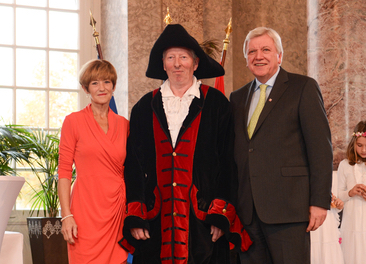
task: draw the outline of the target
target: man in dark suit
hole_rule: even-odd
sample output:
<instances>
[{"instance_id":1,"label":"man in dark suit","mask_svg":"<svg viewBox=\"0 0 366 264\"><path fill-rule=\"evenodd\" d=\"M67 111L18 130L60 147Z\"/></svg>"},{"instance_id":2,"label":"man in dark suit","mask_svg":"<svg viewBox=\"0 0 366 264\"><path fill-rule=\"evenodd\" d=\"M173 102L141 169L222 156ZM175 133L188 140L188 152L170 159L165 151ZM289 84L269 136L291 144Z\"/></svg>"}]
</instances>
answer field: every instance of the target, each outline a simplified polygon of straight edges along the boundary
<instances>
[{"instance_id":1,"label":"man in dark suit","mask_svg":"<svg viewBox=\"0 0 366 264\"><path fill-rule=\"evenodd\" d=\"M283 55L283 50L280 36L272 29L261 27L249 32L244 43L244 55L247 61L247 66L256 78L251 82L231 94L230 99L234 109L235 127L235 159L238 167L239 179L238 202L238 214L253 242L249 250L240 255L241 263L277 264L284 263L295 264L310 263L310 231L316 230L324 221L331 202L332 160L332 148L330 131L320 90L316 81L308 77L287 72L280 67Z\"/></svg>"}]
</instances>

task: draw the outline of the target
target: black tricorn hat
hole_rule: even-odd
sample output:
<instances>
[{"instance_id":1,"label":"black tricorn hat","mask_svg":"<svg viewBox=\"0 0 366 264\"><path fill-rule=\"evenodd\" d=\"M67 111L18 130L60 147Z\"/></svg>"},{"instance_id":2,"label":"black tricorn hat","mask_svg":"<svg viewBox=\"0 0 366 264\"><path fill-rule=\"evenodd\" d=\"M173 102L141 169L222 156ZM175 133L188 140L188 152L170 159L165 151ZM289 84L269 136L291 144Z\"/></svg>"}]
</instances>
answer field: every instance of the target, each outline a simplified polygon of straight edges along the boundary
<instances>
[{"instance_id":1,"label":"black tricorn hat","mask_svg":"<svg viewBox=\"0 0 366 264\"><path fill-rule=\"evenodd\" d=\"M162 57L165 50L171 47L182 47L187 48L193 50L199 59L199 64L197 69L194 73L197 79L211 78L221 76L225 74L223 67L216 61L206 54L195 39L179 24L168 24L155 43L151 51L149 61L148 67L146 72L146 76L150 78L157 79L166 80L168 77L164 69Z\"/></svg>"}]
</instances>

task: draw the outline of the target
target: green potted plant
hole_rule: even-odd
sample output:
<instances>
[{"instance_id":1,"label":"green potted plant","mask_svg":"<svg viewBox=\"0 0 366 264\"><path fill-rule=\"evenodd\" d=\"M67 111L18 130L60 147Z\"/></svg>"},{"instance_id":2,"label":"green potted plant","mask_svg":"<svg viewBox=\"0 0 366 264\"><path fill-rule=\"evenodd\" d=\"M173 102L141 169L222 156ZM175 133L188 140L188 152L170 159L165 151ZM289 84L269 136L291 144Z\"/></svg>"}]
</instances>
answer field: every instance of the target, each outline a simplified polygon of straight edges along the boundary
<instances>
[{"instance_id":1,"label":"green potted plant","mask_svg":"<svg viewBox=\"0 0 366 264\"><path fill-rule=\"evenodd\" d=\"M29 130L21 126L13 125L5 125L0 127L0 176L6 176L15 175L15 171L12 165L12 162L19 162L24 164L30 164L30 160L29 158L32 147L28 140Z\"/></svg>"},{"instance_id":2,"label":"green potted plant","mask_svg":"<svg viewBox=\"0 0 366 264\"><path fill-rule=\"evenodd\" d=\"M33 162L31 167L38 180L39 186L31 186L34 192L34 194L31 199L32 204L30 213L31 217L36 211L37 217L42 210L44 216L53 217L57 217L60 205L57 192L58 180L58 156L59 140L58 133L54 135L42 129L33 129L29 137L29 143L33 146L32 151L32 156Z\"/></svg>"},{"instance_id":3,"label":"green potted plant","mask_svg":"<svg viewBox=\"0 0 366 264\"><path fill-rule=\"evenodd\" d=\"M33 263L41 264L44 263L61 264L68 263L67 256L67 245L61 233L61 217L58 217L60 205L57 191L58 181L58 168L59 146L59 140L58 133L52 134L42 129L32 129L28 139L29 143L33 146L31 153L33 161L31 167L38 180L38 185L31 186L35 194L31 197L31 205L30 216L36 213L37 217L28 217L27 220L31 245ZM38 217L41 211L44 217Z\"/></svg>"},{"instance_id":4,"label":"green potted plant","mask_svg":"<svg viewBox=\"0 0 366 264\"><path fill-rule=\"evenodd\" d=\"M0 199L0 249L2 244L4 233L6 229L11 212L17 197L25 181L25 179L21 177L13 177L15 173L12 162L29 163L29 156L30 152L26 135L28 132L22 128L14 126L8 125L6 126L0 126Z\"/></svg>"}]
</instances>

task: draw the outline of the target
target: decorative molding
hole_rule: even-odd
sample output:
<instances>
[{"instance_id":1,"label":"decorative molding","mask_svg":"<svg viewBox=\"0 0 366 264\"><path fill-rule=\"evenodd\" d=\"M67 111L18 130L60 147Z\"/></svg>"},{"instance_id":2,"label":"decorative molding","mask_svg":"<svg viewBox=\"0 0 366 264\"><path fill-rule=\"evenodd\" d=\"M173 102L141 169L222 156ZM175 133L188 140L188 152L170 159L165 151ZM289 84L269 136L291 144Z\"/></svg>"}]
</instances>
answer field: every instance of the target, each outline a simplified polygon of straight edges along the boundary
<instances>
[{"instance_id":1,"label":"decorative molding","mask_svg":"<svg viewBox=\"0 0 366 264\"><path fill-rule=\"evenodd\" d=\"M55 234L57 235L61 233L61 228L62 226L60 221L58 220L56 220L54 225L50 222L52 221L47 221L44 227L42 229L42 224L40 220L35 220L33 221L29 221L28 228L29 232L29 236L31 237L34 235L38 238L39 236L43 234L44 235L48 238L46 239L50 239L51 236Z\"/></svg>"},{"instance_id":2,"label":"decorative molding","mask_svg":"<svg viewBox=\"0 0 366 264\"><path fill-rule=\"evenodd\" d=\"M42 229L40 221L29 221L28 228L29 232L29 236L32 237L34 235L38 238L42 233Z\"/></svg>"},{"instance_id":3,"label":"decorative molding","mask_svg":"<svg viewBox=\"0 0 366 264\"><path fill-rule=\"evenodd\" d=\"M56 220L55 225L52 225L51 221L47 221L46 224L43 228L43 236L44 234L47 238L48 239L54 234L59 235L57 234L61 233L61 224L59 220Z\"/></svg>"}]
</instances>

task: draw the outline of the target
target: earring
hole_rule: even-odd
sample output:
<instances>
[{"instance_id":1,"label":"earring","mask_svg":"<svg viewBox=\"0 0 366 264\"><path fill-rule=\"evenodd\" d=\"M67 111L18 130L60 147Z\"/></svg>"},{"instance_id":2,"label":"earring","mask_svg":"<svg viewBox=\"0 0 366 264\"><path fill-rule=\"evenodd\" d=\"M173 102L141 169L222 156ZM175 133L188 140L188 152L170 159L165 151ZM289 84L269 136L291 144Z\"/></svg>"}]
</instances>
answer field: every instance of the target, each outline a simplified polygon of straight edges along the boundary
<instances>
[{"instance_id":1,"label":"earring","mask_svg":"<svg viewBox=\"0 0 366 264\"><path fill-rule=\"evenodd\" d=\"M86 94L86 98L89 99L90 98L90 94Z\"/></svg>"}]
</instances>

